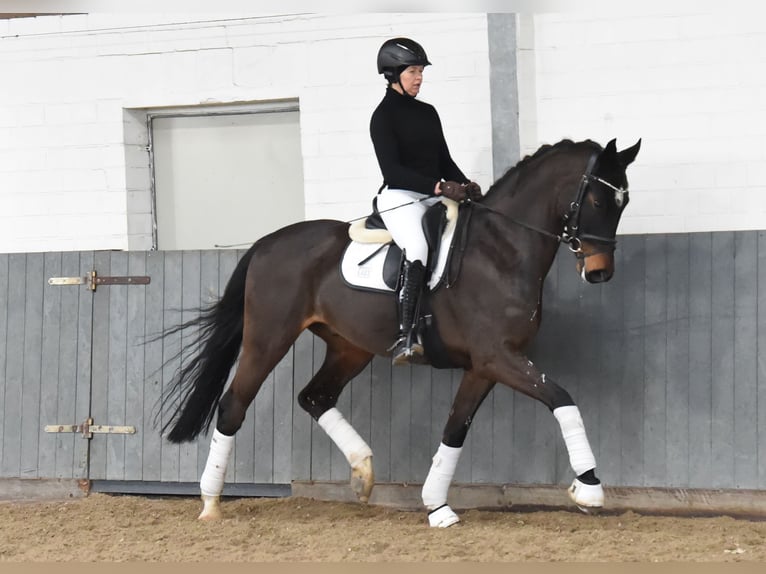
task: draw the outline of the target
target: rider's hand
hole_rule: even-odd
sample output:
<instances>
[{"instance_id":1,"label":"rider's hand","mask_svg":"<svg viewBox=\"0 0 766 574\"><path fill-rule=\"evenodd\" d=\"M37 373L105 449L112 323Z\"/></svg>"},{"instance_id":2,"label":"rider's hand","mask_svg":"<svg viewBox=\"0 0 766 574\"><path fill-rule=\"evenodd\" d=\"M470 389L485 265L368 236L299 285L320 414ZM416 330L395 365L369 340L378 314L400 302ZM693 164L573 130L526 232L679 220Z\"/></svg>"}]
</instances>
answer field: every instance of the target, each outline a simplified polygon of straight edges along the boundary
<instances>
[{"instance_id":1,"label":"rider's hand","mask_svg":"<svg viewBox=\"0 0 766 574\"><path fill-rule=\"evenodd\" d=\"M440 183L441 194L450 199L457 202L462 202L466 197L465 185L452 181L446 181Z\"/></svg>"},{"instance_id":2,"label":"rider's hand","mask_svg":"<svg viewBox=\"0 0 766 574\"><path fill-rule=\"evenodd\" d=\"M467 198L472 201L476 201L480 200L483 196L482 195L480 185L472 181L464 185Z\"/></svg>"}]
</instances>

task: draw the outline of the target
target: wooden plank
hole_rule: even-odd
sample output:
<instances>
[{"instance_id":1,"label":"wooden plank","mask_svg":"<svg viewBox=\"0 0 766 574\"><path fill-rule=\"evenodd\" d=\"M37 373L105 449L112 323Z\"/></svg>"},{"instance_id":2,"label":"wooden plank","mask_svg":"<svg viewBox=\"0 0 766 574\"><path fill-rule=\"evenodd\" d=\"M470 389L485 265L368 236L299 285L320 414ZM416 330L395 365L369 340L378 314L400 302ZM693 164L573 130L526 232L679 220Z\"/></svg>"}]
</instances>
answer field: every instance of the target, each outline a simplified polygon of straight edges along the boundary
<instances>
[{"instance_id":1,"label":"wooden plank","mask_svg":"<svg viewBox=\"0 0 766 574\"><path fill-rule=\"evenodd\" d=\"M471 482L478 483L486 483L491 481L494 449L493 440L493 424L492 415L494 411L494 389L485 399L478 409L474 418L471 430L473 437L473 448L471 454ZM426 459L429 463L426 468L430 467L430 459Z\"/></svg>"},{"instance_id":2,"label":"wooden plank","mask_svg":"<svg viewBox=\"0 0 766 574\"><path fill-rule=\"evenodd\" d=\"M55 393L56 406L54 416L49 422L79 424L83 420L78 418L78 410L86 410L89 402L89 395L79 395L77 391L78 363L78 342L81 335L79 322L81 286L62 287L46 286L46 298L57 292L59 311L59 325L58 348L54 351L58 354ZM76 452L84 448L83 441L77 434L56 433L43 437L41 444L55 452L55 468L51 477L60 478L71 478L80 477L85 470L80 469L83 465L78 459ZM46 267L46 279L54 274L61 276L81 276L80 254L76 252L60 253L60 264L57 270Z\"/></svg>"},{"instance_id":3,"label":"wooden plank","mask_svg":"<svg viewBox=\"0 0 766 574\"><path fill-rule=\"evenodd\" d=\"M163 329L167 329L173 326L181 324L183 319L182 310L183 306L182 291L179 287L183 280L183 253L179 251L169 251L164 253L164 260L163 275L164 279L163 292ZM162 371L163 391L167 388L179 368L182 339L181 334L175 333L164 337L163 342L163 364ZM160 471L161 480L173 482L180 480L180 446L163 439L161 446Z\"/></svg>"},{"instance_id":4,"label":"wooden plank","mask_svg":"<svg viewBox=\"0 0 766 574\"><path fill-rule=\"evenodd\" d=\"M468 434L463 446L453 480L453 484L458 483L470 483L472 470L471 468L472 460L472 455L473 433L470 428ZM451 391L452 397L456 396L459 385L462 379L462 371L455 369L450 371L451 375ZM432 455L436 453L436 448L433 446Z\"/></svg>"},{"instance_id":5,"label":"wooden plank","mask_svg":"<svg viewBox=\"0 0 766 574\"><path fill-rule=\"evenodd\" d=\"M62 261L61 253L44 253L42 307L42 333L40 397L40 426L58 423L58 406L61 333L62 326L61 321L62 308L61 304L62 288L48 285L47 277L62 276ZM55 436L44 432L39 432L39 452L37 464L37 477L51 478L56 476L56 459ZM69 415L73 418L74 414Z\"/></svg>"},{"instance_id":6,"label":"wooden plank","mask_svg":"<svg viewBox=\"0 0 766 574\"><path fill-rule=\"evenodd\" d=\"M153 428L151 416L147 416L145 398L145 383L147 376L145 369L145 356L147 285L131 285L126 290L127 301L126 322L125 424L135 426L137 431L135 435L125 437L124 470L124 480L140 480L142 476L143 458L144 450L142 446L147 433L155 434L159 431ZM148 276L146 262L147 253L139 251L129 252L127 274L133 276Z\"/></svg>"},{"instance_id":7,"label":"wooden plank","mask_svg":"<svg viewBox=\"0 0 766 574\"><path fill-rule=\"evenodd\" d=\"M600 306L597 344L599 357L597 401L599 405L599 417L597 426L591 427L589 419L586 423L586 432L596 452L597 475L605 485L618 484L620 479L621 471L622 433L614 431L621 426L621 380L624 367L623 362L626 351L625 316L626 267L627 263L624 257L623 239L620 238L619 246L615 253L615 275L600 291Z\"/></svg>"},{"instance_id":8,"label":"wooden plank","mask_svg":"<svg viewBox=\"0 0 766 574\"><path fill-rule=\"evenodd\" d=\"M141 479L149 481L159 481L162 477L162 452L164 440L160 431L167 417L160 411L159 403L164 385L163 357L164 341L156 338L163 332L164 320L164 294L165 286L164 267L165 252L146 252L145 261L145 273L151 277L151 282L143 288L145 305L144 316L146 337L142 346L144 361L143 397L142 418L143 422L141 435L142 457Z\"/></svg>"},{"instance_id":9,"label":"wooden plank","mask_svg":"<svg viewBox=\"0 0 766 574\"><path fill-rule=\"evenodd\" d=\"M713 233L712 258L715 266L712 278L712 347L711 351L712 367L712 468L711 485L715 488L734 487L734 421L735 417L734 400L734 352L732 343L734 336L734 268L735 246L733 232Z\"/></svg>"},{"instance_id":10,"label":"wooden plank","mask_svg":"<svg viewBox=\"0 0 766 574\"><path fill-rule=\"evenodd\" d=\"M27 254L25 297L24 302L25 308L25 320L23 336L24 346L24 369L21 412L21 439L20 478L38 478L38 458L40 438L44 425L40 419L42 342L43 308L43 286L46 282L44 275L44 254Z\"/></svg>"},{"instance_id":11,"label":"wooden plank","mask_svg":"<svg viewBox=\"0 0 766 574\"><path fill-rule=\"evenodd\" d=\"M667 419L666 400L666 386L667 312L666 308L667 286L667 252L665 235L647 235L644 243L646 251L644 314L645 327L643 331L644 361L643 470L643 485L648 486L659 486L664 484L666 476L666 423Z\"/></svg>"},{"instance_id":12,"label":"wooden plank","mask_svg":"<svg viewBox=\"0 0 766 574\"><path fill-rule=\"evenodd\" d=\"M9 283L9 256L0 252L0 369L0 414L2 414L2 421L0 421L0 477L5 477L3 462L3 457L5 446L5 423L6 387L9 386L6 370L8 353L7 352L9 326L8 319L9 307L8 309L10 284Z\"/></svg>"},{"instance_id":13,"label":"wooden plank","mask_svg":"<svg viewBox=\"0 0 766 574\"><path fill-rule=\"evenodd\" d=\"M751 489L758 486L758 458L752 455L758 451L758 414L757 355L758 339L757 306L757 272L758 266L757 231L740 231L735 234L734 271L734 311L733 370L734 404L733 436L734 480L733 487Z\"/></svg>"},{"instance_id":14,"label":"wooden plank","mask_svg":"<svg viewBox=\"0 0 766 574\"><path fill-rule=\"evenodd\" d=\"M5 335L6 356L5 375L5 387L2 422L3 430L3 441L2 460L0 466L0 477L21 478L21 435L22 391L24 384L24 344L26 263L28 258L23 254L9 254L8 259L7 323Z\"/></svg>"},{"instance_id":15,"label":"wooden plank","mask_svg":"<svg viewBox=\"0 0 766 574\"><path fill-rule=\"evenodd\" d=\"M223 288L220 275L220 257L223 252L216 250L208 250L200 252L200 305L205 308L216 303L220 297ZM201 433L195 443L197 465L196 474L198 480L203 473L209 451L212 428L205 433ZM232 252L232 266L236 263L236 252ZM218 418L214 417L213 426Z\"/></svg>"},{"instance_id":16,"label":"wooden plank","mask_svg":"<svg viewBox=\"0 0 766 574\"><path fill-rule=\"evenodd\" d=\"M404 482L412 480L409 452L409 446L411 426L412 406L410 398L410 388L412 383L411 374L412 366L392 366L391 375L391 402L392 406L391 419L391 443L390 447L391 467L391 480L395 482Z\"/></svg>"},{"instance_id":17,"label":"wooden plank","mask_svg":"<svg viewBox=\"0 0 766 574\"><path fill-rule=\"evenodd\" d=\"M274 471L273 463L274 459L274 431L275 415L274 411L275 391L275 378L273 370L267 377L254 401L253 409L254 427L253 444L254 450L253 473L252 482L261 483L272 483Z\"/></svg>"},{"instance_id":18,"label":"wooden plank","mask_svg":"<svg viewBox=\"0 0 766 574\"><path fill-rule=\"evenodd\" d=\"M335 457L335 465L339 464L339 457L342 456L327 434L312 419L311 452L311 475L313 480L331 480L334 459ZM302 390L318 371L324 359L325 353L325 345L323 341L310 333L312 342L311 353L312 366L310 375L304 380L296 381L297 386ZM336 407L348 421L350 416L349 409L350 397L344 393L339 397Z\"/></svg>"},{"instance_id":19,"label":"wooden plank","mask_svg":"<svg viewBox=\"0 0 766 574\"><path fill-rule=\"evenodd\" d=\"M625 321L626 339L626 350L623 360L623 373L619 380L614 382L621 388L620 421L619 433L632 439L622 441L620 484L629 485L642 485L644 480L643 462L644 442L643 426L644 406L644 333L646 329L645 318L645 282L647 261L646 257L645 238L641 236L625 236L622 242L624 261L624 281L623 316Z\"/></svg>"},{"instance_id":20,"label":"wooden plank","mask_svg":"<svg viewBox=\"0 0 766 574\"><path fill-rule=\"evenodd\" d=\"M292 463L292 479L297 480L311 480L312 446L312 436L314 429L314 424L310 416L304 410L296 408L293 420ZM305 330L298 338L293 346L292 352L294 369L293 405L297 405L298 394L308 382L312 376L313 370L313 335ZM316 432L323 432L317 427Z\"/></svg>"},{"instance_id":21,"label":"wooden plank","mask_svg":"<svg viewBox=\"0 0 766 574\"><path fill-rule=\"evenodd\" d=\"M712 243L713 234L709 233L694 234L691 239L689 249L689 365L689 434L695 444L689 454L689 487L698 488L709 485L712 472L712 387L713 383L711 350L712 346L712 278L713 274Z\"/></svg>"},{"instance_id":22,"label":"wooden plank","mask_svg":"<svg viewBox=\"0 0 766 574\"><path fill-rule=\"evenodd\" d=\"M93 303L91 397L90 416L99 424L108 422L109 364L109 347L110 309L109 305L110 289L99 289L92 293ZM107 478L107 441L104 436L97 440L90 440L90 449L89 478L96 480ZM95 252L94 257L94 267L99 274L108 275L110 267L110 252Z\"/></svg>"},{"instance_id":23,"label":"wooden plank","mask_svg":"<svg viewBox=\"0 0 766 574\"><path fill-rule=\"evenodd\" d=\"M197 317L201 304L201 291L200 278L201 268L199 251L181 251L181 283L174 284L181 294L181 321L185 323ZM199 479L198 471L197 446L196 442L187 442L179 445L179 465L178 472L179 480L193 482ZM197 334L197 327L184 329L181 335L182 361L184 365L201 351L198 346L192 343Z\"/></svg>"},{"instance_id":24,"label":"wooden plank","mask_svg":"<svg viewBox=\"0 0 766 574\"><path fill-rule=\"evenodd\" d=\"M399 407L392 404L391 385L392 366L389 358L375 356L371 363L370 381L371 393L371 411L370 415L371 433L369 444L373 452L373 464L377 482L391 482L391 451L392 415L393 409Z\"/></svg>"},{"instance_id":25,"label":"wooden plank","mask_svg":"<svg viewBox=\"0 0 766 574\"><path fill-rule=\"evenodd\" d=\"M242 255L238 250L221 250L219 254L218 289L218 296L222 297L226 287ZM201 437L199 442L206 445L200 448L204 455L204 460L198 460L198 476L201 476L204 466L206 462L210 444L210 438L217 422L217 411L209 432L206 437ZM225 482L230 483L235 483L236 457L236 438L235 441L235 447L228 465L225 477ZM235 367L231 369L225 388L229 386L236 370L236 361Z\"/></svg>"},{"instance_id":26,"label":"wooden plank","mask_svg":"<svg viewBox=\"0 0 766 574\"><path fill-rule=\"evenodd\" d=\"M94 418L95 424L120 425L132 424L126 418L127 380L127 368L128 290L138 286L118 285L102 286L97 290L108 293L108 368L106 418ZM108 434L94 437L93 442L106 441L106 478L110 480L125 480L126 435ZM111 252L109 267L96 268L101 275L128 276L128 252Z\"/></svg>"},{"instance_id":27,"label":"wooden plank","mask_svg":"<svg viewBox=\"0 0 766 574\"><path fill-rule=\"evenodd\" d=\"M92 375L94 367L93 358L94 316L94 296L88 288L79 288L75 291L78 298L77 337L76 404L76 415L74 421L80 423L86 420L91 414L91 403ZM78 473L77 478L89 478L91 441L83 440L78 437L75 441L75 466ZM83 276L94 268L95 262L95 252L82 252L79 259L80 273L74 274Z\"/></svg>"},{"instance_id":28,"label":"wooden plank","mask_svg":"<svg viewBox=\"0 0 766 574\"><path fill-rule=\"evenodd\" d=\"M294 399L295 391L293 377L294 348L292 346L276 367L274 371L274 399L273 482L277 484L289 484L292 479L293 420L296 415L305 419L310 423L308 415L298 407Z\"/></svg>"},{"instance_id":29,"label":"wooden plank","mask_svg":"<svg viewBox=\"0 0 766 574\"><path fill-rule=\"evenodd\" d=\"M690 317L689 303L690 279L689 247L690 239L686 233L668 236L666 315L667 325L666 375L667 385L667 416L666 475L663 485L670 486L686 486L689 482L689 467L690 445L689 427L690 417L689 403Z\"/></svg>"},{"instance_id":30,"label":"wooden plank","mask_svg":"<svg viewBox=\"0 0 766 574\"><path fill-rule=\"evenodd\" d=\"M545 374L546 379L561 382L569 369L561 364L558 349L565 339L559 325L563 311L558 300L560 275L565 277L567 272L571 273L571 261L568 250L561 248L545 279L543 286L541 320L539 331L531 342L527 355L541 374ZM549 484L557 482L557 465L561 462L562 468L566 468L566 457L558 425L550 410L544 407L544 414L534 407L534 416L533 443L529 446L535 453L536 461L534 470L525 479ZM518 400L523 401L522 396L509 389L502 388L498 385L495 390L494 404L495 410L494 418L496 440L504 440L504 446L496 449L494 460L497 470L495 480L508 481L508 477L513 476L514 463L520 468L525 464L523 460L515 460L512 448L514 401Z\"/></svg>"},{"instance_id":31,"label":"wooden plank","mask_svg":"<svg viewBox=\"0 0 766 574\"><path fill-rule=\"evenodd\" d=\"M766 490L766 337L766 332L760 327L766 324L766 231L758 231L757 277L757 313L758 335L756 372L758 400L757 405L757 449L754 454L758 462L758 473L757 488Z\"/></svg>"},{"instance_id":32,"label":"wooden plank","mask_svg":"<svg viewBox=\"0 0 766 574\"><path fill-rule=\"evenodd\" d=\"M413 365L411 371L411 382L410 395L411 409L409 425L409 452L411 480L415 482L424 482L431 464L434 448L430 441L431 415L431 367L423 365Z\"/></svg>"},{"instance_id":33,"label":"wooden plank","mask_svg":"<svg viewBox=\"0 0 766 574\"><path fill-rule=\"evenodd\" d=\"M357 375L347 387L345 392L349 394L351 399L350 418L350 423L369 446L371 443L371 414L372 410L371 367L369 364ZM342 467L338 470L339 480L344 477L349 477L350 467L344 456Z\"/></svg>"}]
</instances>

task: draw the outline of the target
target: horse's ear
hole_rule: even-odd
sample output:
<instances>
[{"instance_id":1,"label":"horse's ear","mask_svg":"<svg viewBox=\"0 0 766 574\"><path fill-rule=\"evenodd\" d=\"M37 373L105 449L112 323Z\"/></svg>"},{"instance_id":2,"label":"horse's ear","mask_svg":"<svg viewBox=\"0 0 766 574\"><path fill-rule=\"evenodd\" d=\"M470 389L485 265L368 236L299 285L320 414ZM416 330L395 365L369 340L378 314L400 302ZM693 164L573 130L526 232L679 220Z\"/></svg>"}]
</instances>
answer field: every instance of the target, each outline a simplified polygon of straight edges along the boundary
<instances>
[{"instance_id":1,"label":"horse's ear","mask_svg":"<svg viewBox=\"0 0 766 574\"><path fill-rule=\"evenodd\" d=\"M624 150L618 152L618 159L623 168L627 168L627 166L633 162L640 148L641 143L641 139L639 139L636 144L631 147Z\"/></svg>"},{"instance_id":2,"label":"horse's ear","mask_svg":"<svg viewBox=\"0 0 766 574\"><path fill-rule=\"evenodd\" d=\"M616 154L617 153L616 144L616 138L611 140L610 140L604 149L602 153L606 156L611 156Z\"/></svg>"}]
</instances>

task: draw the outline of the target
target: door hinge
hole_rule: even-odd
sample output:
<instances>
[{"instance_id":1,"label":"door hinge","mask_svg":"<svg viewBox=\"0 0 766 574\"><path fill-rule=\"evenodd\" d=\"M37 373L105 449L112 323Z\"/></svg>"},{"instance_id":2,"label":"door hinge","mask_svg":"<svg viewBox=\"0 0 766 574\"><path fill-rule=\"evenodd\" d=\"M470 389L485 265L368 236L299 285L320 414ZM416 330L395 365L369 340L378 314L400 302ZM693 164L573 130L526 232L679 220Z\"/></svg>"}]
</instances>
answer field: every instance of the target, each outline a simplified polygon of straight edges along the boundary
<instances>
[{"instance_id":1,"label":"door hinge","mask_svg":"<svg viewBox=\"0 0 766 574\"><path fill-rule=\"evenodd\" d=\"M145 285L150 283L150 276L98 276L97 272L93 270L83 277L53 277L48 279L48 284L60 286L86 284L91 291L96 291L97 285Z\"/></svg>"},{"instance_id":2,"label":"door hinge","mask_svg":"<svg viewBox=\"0 0 766 574\"><path fill-rule=\"evenodd\" d=\"M45 432L52 433L81 433L84 439L91 439L94 433L103 434L135 434L137 429L133 426L94 425L94 419L90 417L82 423L78 425L46 425L44 428Z\"/></svg>"}]
</instances>

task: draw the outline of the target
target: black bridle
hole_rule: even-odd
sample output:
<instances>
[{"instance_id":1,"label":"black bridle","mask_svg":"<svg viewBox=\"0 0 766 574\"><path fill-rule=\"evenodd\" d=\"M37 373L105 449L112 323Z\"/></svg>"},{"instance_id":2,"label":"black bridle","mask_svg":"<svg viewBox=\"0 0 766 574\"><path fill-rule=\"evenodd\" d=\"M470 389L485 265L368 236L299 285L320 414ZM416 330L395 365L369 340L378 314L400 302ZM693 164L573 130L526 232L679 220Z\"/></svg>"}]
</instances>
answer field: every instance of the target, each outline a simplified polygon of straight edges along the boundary
<instances>
[{"instance_id":1,"label":"black bridle","mask_svg":"<svg viewBox=\"0 0 766 574\"><path fill-rule=\"evenodd\" d=\"M605 185L624 197L623 207L627 201L628 191L620 189L599 177L591 173L600 154L594 152L589 160L584 174L580 179L576 199L570 203L568 212L563 215L564 228L561 234L556 234L521 221L478 202L471 202L473 206L478 206L500 215L518 225L554 239L560 243L566 243L579 260L600 253L615 251L617 241L616 238L584 233L580 228L580 218L582 205L589 188L589 184L594 181ZM603 247L587 254L582 251L582 240L603 245Z\"/></svg>"}]
</instances>

